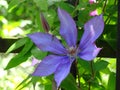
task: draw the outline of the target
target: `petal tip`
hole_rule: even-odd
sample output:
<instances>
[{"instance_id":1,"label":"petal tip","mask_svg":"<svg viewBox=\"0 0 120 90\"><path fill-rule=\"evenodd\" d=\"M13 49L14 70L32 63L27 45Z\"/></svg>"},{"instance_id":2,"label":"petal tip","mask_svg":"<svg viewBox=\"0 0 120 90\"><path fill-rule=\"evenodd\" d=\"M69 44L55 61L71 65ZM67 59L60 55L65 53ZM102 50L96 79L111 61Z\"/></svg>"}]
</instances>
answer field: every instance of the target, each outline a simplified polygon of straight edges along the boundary
<instances>
[{"instance_id":1,"label":"petal tip","mask_svg":"<svg viewBox=\"0 0 120 90\"><path fill-rule=\"evenodd\" d=\"M33 36L35 36L40 33L38 32L30 34L28 34L26 35L30 38Z\"/></svg>"},{"instance_id":2,"label":"petal tip","mask_svg":"<svg viewBox=\"0 0 120 90\"><path fill-rule=\"evenodd\" d=\"M30 75L34 76L38 76L40 75L36 74L36 72L34 72Z\"/></svg>"},{"instance_id":3,"label":"petal tip","mask_svg":"<svg viewBox=\"0 0 120 90\"><path fill-rule=\"evenodd\" d=\"M48 76L46 75L42 75L44 74L37 72L39 71L35 71L30 75L35 76L43 77L41 76Z\"/></svg>"},{"instance_id":4,"label":"petal tip","mask_svg":"<svg viewBox=\"0 0 120 90\"><path fill-rule=\"evenodd\" d=\"M27 37L30 37L31 35L32 34L27 34Z\"/></svg>"},{"instance_id":5,"label":"petal tip","mask_svg":"<svg viewBox=\"0 0 120 90\"><path fill-rule=\"evenodd\" d=\"M97 17L103 20L103 14L101 14Z\"/></svg>"},{"instance_id":6,"label":"petal tip","mask_svg":"<svg viewBox=\"0 0 120 90\"><path fill-rule=\"evenodd\" d=\"M27 37L31 39L33 39L31 38L35 35L31 34L27 34Z\"/></svg>"},{"instance_id":7,"label":"petal tip","mask_svg":"<svg viewBox=\"0 0 120 90\"><path fill-rule=\"evenodd\" d=\"M57 11L58 11L59 14L61 12L61 8L59 6Z\"/></svg>"}]
</instances>

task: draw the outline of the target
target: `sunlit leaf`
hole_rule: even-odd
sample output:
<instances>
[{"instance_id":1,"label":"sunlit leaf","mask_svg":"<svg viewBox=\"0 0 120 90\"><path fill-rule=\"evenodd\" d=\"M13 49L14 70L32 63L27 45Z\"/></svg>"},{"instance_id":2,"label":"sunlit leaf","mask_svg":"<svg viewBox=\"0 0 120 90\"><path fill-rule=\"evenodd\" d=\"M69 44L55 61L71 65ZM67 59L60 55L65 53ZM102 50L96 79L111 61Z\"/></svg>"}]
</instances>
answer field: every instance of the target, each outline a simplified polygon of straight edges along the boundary
<instances>
[{"instance_id":1,"label":"sunlit leaf","mask_svg":"<svg viewBox=\"0 0 120 90\"><path fill-rule=\"evenodd\" d=\"M109 78L107 88L107 90L115 90L115 84L116 86L115 80L116 82L116 77L115 73L111 72Z\"/></svg>"},{"instance_id":2,"label":"sunlit leaf","mask_svg":"<svg viewBox=\"0 0 120 90\"><path fill-rule=\"evenodd\" d=\"M22 51L17 55L10 60L5 69L9 69L14 67L26 61L31 55L31 54L32 53L28 52L31 48L33 45L33 43L28 39Z\"/></svg>"},{"instance_id":3,"label":"sunlit leaf","mask_svg":"<svg viewBox=\"0 0 120 90\"><path fill-rule=\"evenodd\" d=\"M16 90L18 90L18 88L22 87L25 83L30 81L31 76L29 75L16 87Z\"/></svg>"},{"instance_id":4,"label":"sunlit leaf","mask_svg":"<svg viewBox=\"0 0 120 90\"><path fill-rule=\"evenodd\" d=\"M23 86L18 89L16 90L21 90L26 87L31 83L31 80L26 83L25 83L21 85Z\"/></svg>"},{"instance_id":5,"label":"sunlit leaf","mask_svg":"<svg viewBox=\"0 0 120 90\"><path fill-rule=\"evenodd\" d=\"M29 53L28 53L23 56L20 54L17 55L10 60L5 69L5 70L15 67L20 64L26 61L27 59L28 61L28 57L29 58L31 54Z\"/></svg>"},{"instance_id":6,"label":"sunlit leaf","mask_svg":"<svg viewBox=\"0 0 120 90\"><path fill-rule=\"evenodd\" d=\"M25 44L27 40L27 38L24 38L20 39L11 45L7 51L6 50L6 54L10 53L10 52L19 48L24 45L25 45Z\"/></svg>"}]
</instances>

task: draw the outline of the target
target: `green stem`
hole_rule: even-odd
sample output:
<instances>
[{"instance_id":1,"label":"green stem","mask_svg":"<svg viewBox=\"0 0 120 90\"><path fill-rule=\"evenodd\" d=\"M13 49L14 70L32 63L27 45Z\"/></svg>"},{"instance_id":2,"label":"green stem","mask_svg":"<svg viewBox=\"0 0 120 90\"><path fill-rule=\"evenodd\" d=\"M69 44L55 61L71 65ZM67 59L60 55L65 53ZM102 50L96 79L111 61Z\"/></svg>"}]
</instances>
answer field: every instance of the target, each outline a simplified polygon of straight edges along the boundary
<instances>
[{"instance_id":1,"label":"green stem","mask_svg":"<svg viewBox=\"0 0 120 90\"><path fill-rule=\"evenodd\" d=\"M94 72L93 65L93 61L91 61L90 64L91 72L91 76L93 76L89 79L91 80L88 80L88 85L89 83L88 87L88 90L90 90L91 84L91 82L94 78Z\"/></svg>"},{"instance_id":2,"label":"green stem","mask_svg":"<svg viewBox=\"0 0 120 90\"><path fill-rule=\"evenodd\" d=\"M107 4L107 0L105 0L105 1L102 11L104 14L105 10Z\"/></svg>"},{"instance_id":3,"label":"green stem","mask_svg":"<svg viewBox=\"0 0 120 90\"><path fill-rule=\"evenodd\" d=\"M78 88L80 88L80 76L78 68L78 62L76 61L77 73L78 78L77 76L78 79Z\"/></svg>"},{"instance_id":4,"label":"green stem","mask_svg":"<svg viewBox=\"0 0 120 90\"><path fill-rule=\"evenodd\" d=\"M88 90L90 90L91 84L90 86L90 81L89 84Z\"/></svg>"},{"instance_id":5,"label":"green stem","mask_svg":"<svg viewBox=\"0 0 120 90\"><path fill-rule=\"evenodd\" d=\"M94 72L93 65L93 61L91 61L90 64L92 77L94 78Z\"/></svg>"}]
</instances>

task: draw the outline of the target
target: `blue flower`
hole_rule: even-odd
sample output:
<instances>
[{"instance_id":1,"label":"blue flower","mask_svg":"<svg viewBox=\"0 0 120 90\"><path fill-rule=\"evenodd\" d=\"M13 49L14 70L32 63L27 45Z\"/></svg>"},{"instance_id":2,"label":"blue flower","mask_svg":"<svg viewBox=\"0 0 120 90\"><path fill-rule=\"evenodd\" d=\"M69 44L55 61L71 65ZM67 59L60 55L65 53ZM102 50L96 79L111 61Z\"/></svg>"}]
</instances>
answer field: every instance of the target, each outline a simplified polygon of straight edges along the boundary
<instances>
[{"instance_id":1,"label":"blue flower","mask_svg":"<svg viewBox=\"0 0 120 90\"><path fill-rule=\"evenodd\" d=\"M100 36L103 31L104 27L104 22L102 16L103 15L96 16L87 22L84 26L84 32L79 44L80 45L76 45L77 39L77 30L76 25L74 21L68 13L63 10L59 8L58 9L58 14L60 22L60 34L65 40L67 44L67 45L65 48L57 38L52 36L51 34L38 32L33 34L29 34L28 36L35 44L40 50L45 51L51 52L52 54L47 56L41 61L32 75L37 76L47 76L51 74L54 74L54 78L58 87L59 87L61 83L66 77L69 74L71 66L74 60L78 57L88 61L93 60L97 55L101 49L102 48L97 48L94 42Z\"/></svg>"}]
</instances>

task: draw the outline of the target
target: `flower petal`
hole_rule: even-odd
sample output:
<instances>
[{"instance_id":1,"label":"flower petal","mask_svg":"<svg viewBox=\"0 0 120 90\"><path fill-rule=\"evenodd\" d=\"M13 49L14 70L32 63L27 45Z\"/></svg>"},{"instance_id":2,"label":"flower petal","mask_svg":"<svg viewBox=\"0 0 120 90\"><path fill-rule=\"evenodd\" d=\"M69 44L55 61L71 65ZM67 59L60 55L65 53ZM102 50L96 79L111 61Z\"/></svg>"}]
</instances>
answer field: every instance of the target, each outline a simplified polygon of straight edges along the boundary
<instances>
[{"instance_id":1,"label":"flower petal","mask_svg":"<svg viewBox=\"0 0 120 90\"><path fill-rule=\"evenodd\" d=\"M60 29L60 33L61 35L66 41L69 46L75 46L76 44L77 36L77 32L76 25L74 21L70 15L66 12L63 10L59 8L58 9L58 14L61 24Z\"/></svg>"},{"instance_id":2,"label":"flower petal","mask_svg":"<svg viewBox=\"0 0 120 90\"><path fill-rule=\"evenodd\" d=\"M47 33L35 33L33 34L29 34L28 36L36 45L40 50L45 51L49 51L56 54L65 54L68 52L66 50L57 38Z\"/></svg>"},{"instance_id":3,"label":"flower petal","mask_svg":"<svg viewBox=\"0 0 120 90\"><path fill-rule=\"evenodd\" d=\"M84 30L85 30L80 42L79 46L80 50L82 50L88 46L90 46L88 45L94 42L95 42L96 39L102 34L104 27L104 23L102 15L99 16L96 16L87 22L84 26Z\"/></svg>"},{"instance_id":4,"label":"flower petal","mask_svg":"<svg viewBox=\"0 0 120 90\"><path fill-rule=\"evenodd\" d=\"M57 84L57 87L59 87L62 81L66 78L70 71L71 65L74 60L71 60L67 57L65 58L67 62L65 63L60 64L56 71L55 72L55 76L54 77Z\"/></svg>"},{"instance_id":5,"label":"flower petal","mask_svg":"<svg viewBox=\"0 0 120 90\"><path fill-rule=\"evenodd\" d=\"M55 72L58 67L61 63L65 63L66 61L65 57L62 56L50 55L46 57L41 61L32 75L37 76L47 76ZM62 67L61 66L61 68L62 68Z\"/></svg>"},{"instance_id":6,"label":"flower petal","mask_svg":"<svg viewBox=\"0 0 120 90\"><path fill-rule=\"evenodd\" d=\"M89 61L94 59L98 54L101 49L102 48L97 48L95 44L92 44L90 45L78 54L79 57L85 60Z\"/></svg>"}]
</instances>

